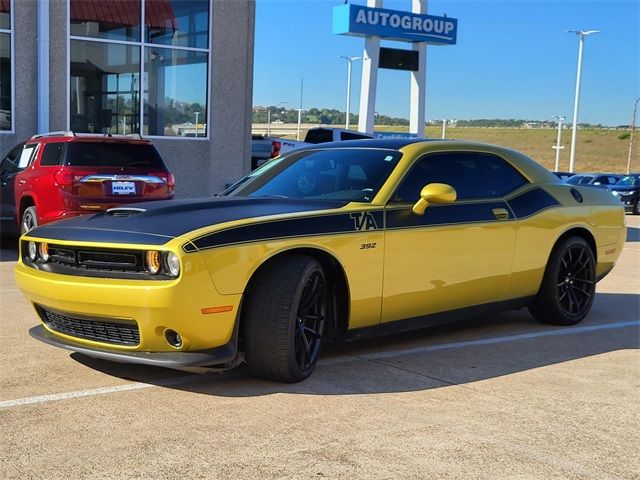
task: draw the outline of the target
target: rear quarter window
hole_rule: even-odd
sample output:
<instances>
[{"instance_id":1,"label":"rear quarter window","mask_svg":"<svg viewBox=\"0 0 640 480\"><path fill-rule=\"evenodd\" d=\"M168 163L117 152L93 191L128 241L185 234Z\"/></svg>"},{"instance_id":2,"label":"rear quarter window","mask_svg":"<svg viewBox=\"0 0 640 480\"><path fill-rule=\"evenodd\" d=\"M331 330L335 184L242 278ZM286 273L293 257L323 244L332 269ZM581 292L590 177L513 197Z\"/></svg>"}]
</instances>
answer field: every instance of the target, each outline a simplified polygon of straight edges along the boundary
<instances>
[{"instance_id":1,"label":"rear quarter window","mask_svg":"<svg viewBox=\"0 0 640 480\"><path fill-rule=\"evenodd\" d=\"M45 144L40 163L41 166L55 166L60 165L62 160L63 143L49 143Z\"/></svg>"}]
</instances>

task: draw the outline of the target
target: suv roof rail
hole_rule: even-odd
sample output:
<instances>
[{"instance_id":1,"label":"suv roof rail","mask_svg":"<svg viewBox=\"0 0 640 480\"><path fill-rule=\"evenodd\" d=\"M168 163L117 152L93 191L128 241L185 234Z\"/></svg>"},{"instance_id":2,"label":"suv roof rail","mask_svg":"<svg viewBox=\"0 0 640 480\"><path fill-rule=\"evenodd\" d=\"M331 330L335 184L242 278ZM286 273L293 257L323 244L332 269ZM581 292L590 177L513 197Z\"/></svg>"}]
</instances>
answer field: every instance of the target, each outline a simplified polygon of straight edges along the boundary
<instances>
[{"instance_id":1,"label":"suv roof rail","mask_svg":"<svg viewBox=\"0 0 640 480\"><path fill-rule=\"evenodd\" d=\"M124 134L98 133L79 132L73 134L73 136L82 137L96 137L119 138L125 138L140 139L144 138L138 133Z\"/></svg>"},{"instance_id":2,"label":"suv roof rail","mask_svg":"<svg viewBox=\"0 0 640 480\"><path fill-rule=\"evenodd\" d=\"M45 137L58 136L72 137L76 136L74 132L72 131L55 131L51 132L47 132L33 135L30 140L33 140Z\"/></svg>"}]
</instances>

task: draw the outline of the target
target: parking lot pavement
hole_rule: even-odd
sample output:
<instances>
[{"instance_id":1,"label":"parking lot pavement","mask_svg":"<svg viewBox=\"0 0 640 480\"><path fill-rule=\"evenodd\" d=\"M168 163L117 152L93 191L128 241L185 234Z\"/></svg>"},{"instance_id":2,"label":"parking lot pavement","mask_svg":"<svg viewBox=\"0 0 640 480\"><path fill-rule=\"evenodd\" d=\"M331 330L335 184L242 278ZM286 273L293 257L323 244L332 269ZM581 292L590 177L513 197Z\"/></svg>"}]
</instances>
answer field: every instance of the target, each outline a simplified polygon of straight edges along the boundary
<instances>
[{"instance_id":1,"label":"parking lot pavement","mask_svg":"<svg viewBox=\"0 0 640 480\"><path fill-rule=\"evenodd\" d=\"M284 385L255 380L245 367L221 374L194 374L140 366L126 366L90 359L39 343L26 334L38 320L12 281L16 252L5 248L0 255L1 305L0 337L4 345L0 366L0 478L402 478L640 478L640 395L637 388L640 375L639 335L640 311L640 220L627 215L628 239L618 265L600 284L592 312L578 327L561 328L537 324L524 310L483 318L459 325L328 347L312 377L297 385Z\"/></svg>"}]
</instances>

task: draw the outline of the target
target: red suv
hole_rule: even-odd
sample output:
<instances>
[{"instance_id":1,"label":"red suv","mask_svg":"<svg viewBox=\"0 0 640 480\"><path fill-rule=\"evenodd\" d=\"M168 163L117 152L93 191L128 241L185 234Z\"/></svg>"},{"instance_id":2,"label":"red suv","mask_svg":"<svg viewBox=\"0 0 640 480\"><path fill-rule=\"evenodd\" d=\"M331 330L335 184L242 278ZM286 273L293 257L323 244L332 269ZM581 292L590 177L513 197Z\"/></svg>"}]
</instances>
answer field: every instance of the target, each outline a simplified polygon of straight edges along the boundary
<instances>
[{"instance_id":1,"label":"red suv","mask_svg":"<svg viewBox=\"0 0 640 480\"><path fill-rule=\"evenodd\" d=\"M55 132L35 136L12 149L0 163L1 200L0 207L1 233L6 234L28 231L38 225L69 217L101 211L121 204L153 200L171 199L175 189L174 177L155 148L149 141L137 136L115 136L88 134L75 134L71 132Z\"/></svg>"}]
</instances>

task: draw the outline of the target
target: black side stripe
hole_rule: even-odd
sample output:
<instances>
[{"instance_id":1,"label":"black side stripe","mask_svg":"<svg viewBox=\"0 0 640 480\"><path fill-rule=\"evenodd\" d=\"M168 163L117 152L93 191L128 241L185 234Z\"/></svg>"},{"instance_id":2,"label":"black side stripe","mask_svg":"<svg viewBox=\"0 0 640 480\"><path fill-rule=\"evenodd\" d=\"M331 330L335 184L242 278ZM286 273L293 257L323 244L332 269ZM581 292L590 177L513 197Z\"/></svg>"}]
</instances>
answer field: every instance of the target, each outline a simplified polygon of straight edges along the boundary
<instances>
[{"instance_id":1,"label":"black side stripe","mask_svg":"<svg viewBox=\"0 0 640 480\"><path fill-rule=\"evenodd\" d=\"M427 208L424 215L420 216L413 214L409 208L396 209L387 211L387 229L414 228L428 226L436 226L498 221L491 210L498 208L506 209L509 214L509 219L513 219L505 201L497 201L495 202L470 203L431 205Z\"/></svg>"},{"instance_id":2,"label":"black side stripe","mask_svg":"<svg viewBox=\"0 0 640 480\"><path fill-rule=\"evenodd\" d=\"M295 219L291 219L260 223L237 227L206 235L192 241L196 248L200 250L222 246L264 240L309 236L359 232L355 222L350 213L345 214L327 215ZM378 227L381 231L384 222L383 211L370 212L373 216ZM183 248L187 252L196 250L191 244L186 244ZM374 228L367 231L374 231Z\"/></svg>"},{"instance_id":3,"label":"black side stripe","mask_svg":"<svg viewBox=\"0 0 640 480\"><path fill-rule=\"evenodd\" d=\"M529 217L549 208L561 205L554 197L541 188L534 188L508 200L509 205L517 219L521 219Z\"/></svg>"},{"instance_id":4,"label":"black side stripe","mask_svg":"<svg viewBox=\"0 0 640 480\"><path fill-rule=\"evenodd\" d=\"M389 230L463 224L497 222L527 218L547 209L561 205L555 198L542 189L536 187L507 200L481 201L474 203L457 203L438 205L430 205L423 216L413 215L409 207L386 210L386 224L384 210L365 212L374 219L375 229L371 223L363 221L362 212L335 214L264 222L227 229L202 236L183 246L184 251L188 252L243 243L309 236L345 234L367 231ZM499 221L493 212L494 209L506 209L509 218Z\"/></svg>"}]
</instances>

